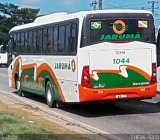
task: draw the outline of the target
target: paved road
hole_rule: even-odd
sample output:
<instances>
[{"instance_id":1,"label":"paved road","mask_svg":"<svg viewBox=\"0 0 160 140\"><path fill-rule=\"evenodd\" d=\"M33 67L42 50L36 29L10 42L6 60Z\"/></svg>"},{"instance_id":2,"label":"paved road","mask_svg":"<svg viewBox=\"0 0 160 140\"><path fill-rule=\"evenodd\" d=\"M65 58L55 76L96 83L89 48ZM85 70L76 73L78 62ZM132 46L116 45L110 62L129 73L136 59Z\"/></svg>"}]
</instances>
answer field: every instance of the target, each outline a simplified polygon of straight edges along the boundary
<instances>
[{"instance_id":1,"label":"paved road","mask_svg":"<svg viewBox=\"0 0 160 140\"><path fill-rule=\"evenodd\" d=\"M101 104L79 105L72 105L67 108L63 109L54 109L56 112L61 113L69 117L80 121L112 134L160 134L160 95L157 95L154 99L139 101L118 102L113 106L109 106L106 104ZM8 86L7 69L5 68L0 68L0 89L9 92L14 92L14 90L10 89ZM31 96L30 96L25 99L27 100L32 100L32 101L45 107L47 107L43 98L39 98ZM124 135L121 137L125 137Z\"/></svg>"}]
</instances>

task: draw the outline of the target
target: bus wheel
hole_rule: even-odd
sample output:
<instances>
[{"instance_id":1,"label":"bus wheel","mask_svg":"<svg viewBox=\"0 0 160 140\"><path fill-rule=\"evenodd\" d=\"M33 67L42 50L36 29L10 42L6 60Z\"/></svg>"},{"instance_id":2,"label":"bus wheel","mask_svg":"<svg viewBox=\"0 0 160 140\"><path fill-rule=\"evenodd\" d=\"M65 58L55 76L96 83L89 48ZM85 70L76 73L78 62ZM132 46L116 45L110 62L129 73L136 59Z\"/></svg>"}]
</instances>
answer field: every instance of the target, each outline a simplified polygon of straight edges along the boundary
<instances>
[{"instance_id":1,"label":"bus wheel","mask_svg":"<svg viewBox=\"0 0 160 140\"><path fill-rule=\"evenodd\" d=\"M56 103L54 98L53 95L53 89L51 84L48 80L46 87L46 93L47 105L51 108L55 107Z\"/></svg>"},{"instance_id":2,"label":"bus wheel","mask_svg":"<svg viewBox=\"0 0 160 140\"><path fill-rule=\"evenodd\" d=\"M56 105L55 103L56 108L61 108L66 107L66 104L62 102L58 101L56 101Z\"/></svg>"},{"instance_id":3,"label":"bus wheel","mask_svg":"<svg viewBox=\"0 0 160 140\"><path fill-rule=\"evenodd\" d=\"M16 79L16 83L15 81L16 85L17 93L19 96L23 96L24 98L25 94L22 92L21 87L21 83L19 79L17 77Z\"/></svg>"}]
</instances>

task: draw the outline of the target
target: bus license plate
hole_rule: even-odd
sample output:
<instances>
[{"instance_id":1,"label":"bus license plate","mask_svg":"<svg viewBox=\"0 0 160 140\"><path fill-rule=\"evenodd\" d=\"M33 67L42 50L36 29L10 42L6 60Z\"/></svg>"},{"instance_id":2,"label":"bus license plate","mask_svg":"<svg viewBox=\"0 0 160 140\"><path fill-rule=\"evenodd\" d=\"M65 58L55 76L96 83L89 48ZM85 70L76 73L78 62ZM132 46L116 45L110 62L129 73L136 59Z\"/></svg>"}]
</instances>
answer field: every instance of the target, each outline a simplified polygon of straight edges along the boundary
<instances>
[{"instance_id":1,"label":"bus license plate","mask_svg":"<svg viewBox=\"0 0 160 140\"><path fill-rule=\"evenodd\" d=\"M128 95L126 94L119 94L115 95L116 100L117 99L121 99L128 98Z\"/></svg>"}]
</instances>

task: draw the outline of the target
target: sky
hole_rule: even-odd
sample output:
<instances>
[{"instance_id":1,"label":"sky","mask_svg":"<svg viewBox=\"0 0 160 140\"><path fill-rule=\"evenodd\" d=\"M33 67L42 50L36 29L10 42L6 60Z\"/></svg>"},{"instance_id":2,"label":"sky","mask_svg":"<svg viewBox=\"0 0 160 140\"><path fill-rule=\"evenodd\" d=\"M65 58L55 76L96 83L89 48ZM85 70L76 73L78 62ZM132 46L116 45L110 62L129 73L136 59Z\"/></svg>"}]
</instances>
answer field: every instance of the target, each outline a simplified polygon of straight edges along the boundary
<instances>
[{"instance_id":1,"label":"sky","mask_svg":"<svg viewBox=\"0 0 160 140\"><path fill-rule=\"evenodd\" d=\"M23 7L32 8L40 8L40 15L45 15L57 12L64 12L71 13L84 10L92 10L94 7L89 4L96 0L1 0L0 1L0 3L11 3L13 4L25 8ZM148 3L148 1L154 1L152 0L102 0L103 2L103 9L143 9L152 11L151 10L151 4ZM156 26L160 24L160 0L154 0L159 3L155 4L155 20ZM97 10L98 8L98 3L97 5ZM98 1L98 0L95 1L99 2Z\"/></svg>"}]
</instances>

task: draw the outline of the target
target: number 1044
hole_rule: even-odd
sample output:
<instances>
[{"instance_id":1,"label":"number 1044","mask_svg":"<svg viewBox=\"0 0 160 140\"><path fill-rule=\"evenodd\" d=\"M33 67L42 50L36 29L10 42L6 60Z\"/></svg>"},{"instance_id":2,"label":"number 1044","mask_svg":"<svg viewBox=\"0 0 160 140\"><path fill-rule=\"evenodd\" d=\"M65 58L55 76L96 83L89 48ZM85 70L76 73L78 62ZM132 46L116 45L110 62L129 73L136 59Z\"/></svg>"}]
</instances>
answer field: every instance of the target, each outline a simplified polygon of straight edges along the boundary
<instances>
[{"instance_id":1,"label":"number 1044","mask_svg":"<svg viewBox=\"0 0 160 140\"><path fill-rule=\"evenodd\" d=\"M128 58L124 58L118 59L120 58L116 59L113 59L113 64L125 64L128 63L126 64L130 63L130 59Z\"/></svg>"}]
</instances>

